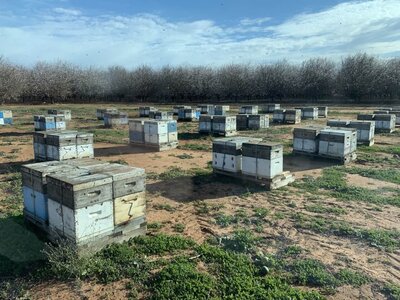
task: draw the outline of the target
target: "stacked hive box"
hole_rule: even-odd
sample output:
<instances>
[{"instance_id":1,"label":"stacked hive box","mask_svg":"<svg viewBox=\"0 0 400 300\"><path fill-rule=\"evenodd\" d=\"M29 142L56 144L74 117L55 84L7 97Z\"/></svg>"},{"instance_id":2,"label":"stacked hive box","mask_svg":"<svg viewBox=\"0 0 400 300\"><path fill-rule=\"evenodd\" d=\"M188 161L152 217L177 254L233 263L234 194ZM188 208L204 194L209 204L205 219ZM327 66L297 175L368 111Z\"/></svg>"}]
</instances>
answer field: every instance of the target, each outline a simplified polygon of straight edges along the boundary
<instances>
[{"instance_id":1,"label":"stacked hive box","mask_svg":"<svg viewBox=\"0 0 400 300\"><path fill-rule=\"evenodd\" d=\"M177 122L174 120L150 120L134 119L129 121L130 132L129 133L130 139L130 143L135 144L141 144L148 147L155 148L159 151L162 151L178 147Z\"/></svg>"},{"instance_id":2,"label":"stacked hive box","mask_svg":"<svg viewBox=\"0 0 400 300\"><path fill-rule=\"evenodd\" d=\"M58 116L64 116L64 117L66 121L70 121L72 117L71 116L71 111L69 110L53 109L49 109L48 112L49 115Z\"/></svg>"},{"instance_id":3,"label":"stacked hive box","mask_svg":"<svg viewBox=\"0 0 400 300\"><path fill-rule=\"evenodd\" d=\"M108 108L104 109L97 109L96 112L96 116L98 120L103 120L104 118L104 114L107 113L118 113L118 109L114 108Z\"/></svg>"},{"instance_id":4,"label":"stacked hive box","mask_svg":"<svg viewBox=\"0 0 400 300\"><path fill-rule=\"evenodd\" d=\"M321 107L323 106L319 107L318 108L318 117L321 118L327 118L328 116L328 107L326 106Z\"/></svg>"},{"instance_id":5,"label":"stacked hive box","mask_svg":"<svg viewBox=\"0 0 400 300\"><path fill-rule=\"evenodd\" d=\"M250 115L244 114L240 114L236 116L237 123L236 121L237 130L244 130L248 129L255 130L264 129L269 127L269 116L267 115L256 114Z\"/></svg>"},{"instance_id":6,"label":"stacked hive box","mask_svg":"<svg viewBox=\"0 0 400 300\"><path fill-rule=\"evenodd\" d=\"M228 105L216 105L211 113L213 115L223 116L227 114L226 113L230 110L230 106Z\"/></svg>"},{"instance_id":7,"label":"stacked hive box","mask_svg":"<svg viewBox=\"0 0 400 300\"><path fill-rule=\"evenodd\" d=\"M104 113L104 126L109 128L117 126L126 125L128 124L128 116L126 113L120 112L116 112L118 113Z\"/></svg>"},{"instance_id":8,"label":"stacked hive box","mask_svg":"<svg viewBox=\"0 0 400 300\"><path fill-rule=\"evenodd\" d=\"M296 124L301 123L301 110L297 109L287 109L284 114L284 123L289 124Z\"/></svg>"},{"instance_id":9,"label":"stacked hive box","mask_svg":"<svg viewBox=\"0 0 400 300\"><path fill-rule=\"evenodd\" d=\"M273 116L273 122L278 123L284 123L285 121L285 117L286 109L276 109L275 111L274 109Z\"/></svg>"},{"instance_id":10,"label":"stacked hive box","mask_svg":"<svg viewBox=\"0 0 400 300\"><path fill-rule=\"evenodd\" d=\"M173 107L173 111L174 115L178 115L179 114L179 110L184 109L191 109L191 106L184 106L180 105L182 106L175 106Z\"/></svg>"},{"instance_id":11,"label":"stacked hive box","mask_svg":"<svg viewBox=\"0 0 400 300\"><path fill-rule=\"evenodd\" d=\"M34 125L35 131L44 131L65 130L66 128L66 124L65 117L60 115L61 116L49 116L38 115L34 116Z\"/></svg>"},{"instance_id":12,"label":"stacked hive box","mask_svg":"<svg viewBox=\"0 0 400 300\"><path fill-rule=\"evenodd\" d=\"M328 126L335 127L340 127L353 128L357 130L357 143L360 144L364 144L369 146L373 146L374 142L375 122L371 121L359 121L339 120L329 120L327 123Z\"/></svg>"},{"instance_id":13,"label":"stacked hive box","mask_svg":"<svg viewBox=\"0 0 400 300\"><path fill-rule=\"evenodd\" d=\"M375 133L380 132L385 132L390 133L394 131L395 130L396 122L396 115L394 114L360 114L357 116L357 120L368 121L374 121L375 123Z\"/></svg>"},{"instance_id":14,"label":"stacked hive box","mask_svg":"<svg viewBox=\"0 0 400 300\"><path fill-rule=\"evenodd\" d=\"M64 131L62 132L51 131L47 132L35 132L33 135L34 154L35 160L40 161L55 160L59 161L78 158L93 158L94 154L93 145L93 134L74 131Z\"/></svg>"},{"instance_id":15,"label":"stacked hive box","mask_svg":"<svg viewBox=\"0 0 400 300\"><path fill-rule=\"evenodd\" d=\"M156 111L158 112L154 112L154 119L159 120L173 120L173 114L172 112Z\"/></svg>"},{"instance_id":16,"label":"stacked hive box","mask_svg":"<svg viewBox=\"0 0 400 300\"><path fill-rule=\"evenodd\" d=\"M395 124L397 125L400 125L400 110L394 110L396 111L392 111L391 114L393 114L397 117L396 118Z\"/></svg>"},{"instance_id":17,"label":"stacked hive box","mask_svg":"<svg viewBox=\"0 0 400 300\"><path fill-rule=\"evenodd\" d=\"M290 172L283 172L283 145L274 143L261 143L260 139L254 139L243 137L227 138L214 140L213 145L213 169L215 173L231 176L242 179L254 181L265 184L270 189L275 189L294 181L294 179Z\"/></svg>"},{"instance_id":18,"label":"stacked hive box","mask_svg":"<svg viewBox=\"0 0 400 300\"><path fill-rule=\"evenodd\" d=\"M158 110L154 107L151 107L148 106L144 107L139 107L139 116L142 117L150 117L150 114L155 112Z\"/></svg>"},{"instance_id":19,"label":"stacked hive box","mask_svg":"<svg viewBox=\"0 0 400 300\"><path fill-rule=\"evenodd\" d=\"M181 121L189 121L198 120L200 116L200 111L191 108L187 109L185 108L181 108L183 109L179 109L178 114L178 120Z\"/></svg>"},{"instance_id":20,"label":"stacked hive box","mask_svg":"<svg viewBox=\"0 0 400 300\"><path fill-rule=\"evenodd\" d=\"M135 168L114 164L105 163L94 160L73 160L68 164L62 162L49 166L38 164L24 166L23 171L25 214L27 220L40 226L47 231L50 239L55 241L59 238L65 238L77 247L79 251L96 250L111 242L119 242L140 234L144 234L146 229L145 216L145 174L143 169ZM36 189L43 192L35 193Z\"/></svg>"},{"instance_id":21,"label":"stacked hive box","mask_svg":"<svg viewBox=\"0 0 400 300\"><path fill-rule=\"evenodd\" d=\"M294 140L293 143L293 152L295 153L312 155L330 158L341 161L343 163L347 163L356 159L357 137L357 130L353 128L348 128L342 129L338 128L334 129L330 128L320 128L311 127L307 128L296 128L293 133Z\"/></svg>"},{"instance_id":22,"label":"stacked hive box","mask_svg":"<svg viewBox=\"0 0 400 300\"><path fill-rule=\"evenodd\" d=\"M235 135L236 133L236 117L234 116L220 116L214 115L212 121L212 133L227 136Z\"/></svg>"},{"instance_id":23,"label":"stacked hive box","mask_svg":"<svg viewBox=\"0 0 400 300\"><path fill-rule=\"evenodd\" d=\"M248 105L244 106L241 106L239 110L239 114L250 114L248 115L254 114L258 114L258 106L256 105Z\"/></svg>"},{"instance_id":24,"label":"stacked hive box","mask_svg":"<svg viewBox=\"0 0 400 300\"><path fill-rule=\"evenodd\" d=\"M260 105L259 108L259 113L273 113L276 109L280 109L280 104L268 104L264 105Z\"/></svg>"},{"instance_id":25,"label":"stacked hive box","mask_svg":"<svg viewBox=\"0 0 400 300\"><path fill-rule=\"evenodd\" d=\"M214 110L214 105L208 104L201 104L197 106L199 107L198 108L201 114L206 114L211 115Z\"/></svg>"},{"instance_id":26,"label":"stacked hive box","mask_svg":"<svg viewBox=\"0 0 400 300\"><path fill-rule=\"evenodd\" d=\"M296 109L301 109L301 115L302 119L309 119L314 120L318 119L318 108L316 107L304 107L302 108L298 108Z\"/></svg>"},{"instance_id":27,"label":"stacked hive box","mask_svg":"<svg viewBox=\"0 0 400 300\"><path fill-rule=\"evenodd\" d=\"M0 125L4 125L9 124L10 126L13 122L13 120L12 111L8 110L2 110L4 111L0 111Z\"/></svg>"},{"instance_id":28,"label":"stacked hive box","mask_svg":"<svg viewBox=\"0 0 400 300\"><path fill-rule=\"evenodd\" d=\"M199 119L199 133L206 133L208 134L212 133L212 128L213 116L211 115L201 115Z\"/></svg>"}]
</instances>

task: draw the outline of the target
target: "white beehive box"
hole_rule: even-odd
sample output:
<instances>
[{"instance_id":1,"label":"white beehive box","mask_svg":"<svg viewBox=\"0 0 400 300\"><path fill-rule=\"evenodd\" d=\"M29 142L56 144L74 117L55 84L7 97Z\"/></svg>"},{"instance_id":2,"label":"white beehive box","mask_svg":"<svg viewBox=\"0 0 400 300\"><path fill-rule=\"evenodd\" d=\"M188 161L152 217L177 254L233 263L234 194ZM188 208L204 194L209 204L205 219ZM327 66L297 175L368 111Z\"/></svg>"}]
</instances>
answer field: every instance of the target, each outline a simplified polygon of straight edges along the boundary
<instances>
[{"instance_id":1,"label":"white beehive box","mask_svg":"<svg viewBox=\"0 0 400 300\"><path fill-rule=\"evenodd\" d=\"M256 114L254 115L249 115L248 120L248 128L252 130L256 130L268 128L269 126L269 117L268 115L260 114Z\"/></svg>"},{"instance_id":2,"label":"white beehive box","mask_svg":"<svg viewBox=\"0 0 400 300\"><path fill-rule=\"evenodd\" d=\"M396 125L400 125L400 111L399 111L395 110L397 111L393 111L390 113L396 115Z\"/></svg>"},{"instance_id":3,"label":"white beehive box","mask_svg":"<svg viewBox=\"0 0 400 300\"><path fill-rule=\"evenodd\" d=\"M296 124L301 123L301 110L299 109L286 109L284 113L284 123L292 124Z\"/></svg>"},{"instance_id":4,"label":"white beehive box","mask_svg":"<svg viewBox=\"0 0 400 300\"><path fill-rule=\"evenodd\" d=\"M256 105L248 105L244 106L241 106L239 110L239 114L250 114L248 115L254 114L258 114L258 106Z\"/></svg>"},{"instance_id":5,"label":"white beehive box","mask_svg":"<svg viewBox=\"0 0 400 300\"><path fill-rule=\"evenodd\" d=\"M284 109L276 109L275 111L274 109L273 116L273 122L278 123L284 123L285 121L285 114L286 110Z\"/></svg>"},{"instance_id":6,"label":"white beehive box","mask_svg":"<svg viewBox=\"0 0 400 300\"><path fill-rule=\"evenodd\" d=\"M227 111L228 113L230 109L230 106L228 105L216 105L213 109L212 114L215 115L223 116L226 115Z\"/></svg>"},{"instance_id":7,"label":"white beehive box","mask_svg":"<svg viewBox=\"0 0 400 300\"><path fill-rule=\"evenodd\" d=\"M71 114L71 110L59 109L49 109L48 112L49 115L61 116L65 116L64 117L66 121L70 121L72 118Z\"/></svg>"},{"instance_id":8,"label":"white beehive box","mask_svg":"<svg viewBox=\"0 0 400 300\"><path fill-rule=\"evenodd\" d=\"M354 131L335 129L324 129L320 131L319 142L319 155L329 157L342 159L349 155L355 151L354 147L356 147L357 139L357 133L358 132Z\"/></svg>"},{"instance_id":9,"label":"white beehive box","mask_svg":"<svg viewBox=\"0 0 400 300\"><path fill-rule=\"evenodd\" d=\"M78 132L76 135L76 144L77 158L93 158L94 156L93 141L93 135L92 133L88 133Z\"/></svg>"},{"instance_id":10,"label":"white beehive box","mask_svg":"<svg viewBox=\"0 0 400 300\"><path fill-rule=\"evenodd\" d=\"M213 116L209 115L201 115L199 119L199 133L211 133L212 131L212 126Z\"/></svg>"},{"instance_id":11,"label":"white beehive box","mask_svg":"<svg viewBox=\"0 0 400 300\"><path fill-rule=\"evenodd\" d=\"M104 118L104 114L107 113L118 113L118 109L114 108L108 108L104 109L97 109L96 112L96 116L98 120L103 120Z\"/></svg>"},{"instance_id":12,"label":"white beehive box","mask_svg":"<svg viewBox=\"0 0 400 300\"><path fill-rule=\"evenodd\" d=\"M378 132L386 132L390 133L394 131L395 130L396 122L396 115L392 114L376 114L374 118L375 124L375 130Z\"/></svg>"},{"instance_id":13,"label":"white beehive box","mask_svg":"<svg viewBox=\"0 0 400 300\"><path fill-rule=\"evenodd\" d=\"M316 107L303 107L305 108L301 108L302 114L302 119L309 119L314 120L318 119L318 108Z\"/></svg>"},{"instance_id":14,"label":"white beehive box","mask_svg":"<svg viewBox=\"0 0 400 300\"><path fill-rule=\"evenodd\" d=\"M221 134L224 135L236 132L236 117L234 116L214 116L213 119L212 125L212 129L213 133Z\"/></svg>"},{"instance_id":15,"label":"white beehive box","mask_svg":"<svg viewBox=\"0 0 400 300\"><path fill-rule=\"evenodd\" d=\"M62 160L73 159L77 158L77 149L76 144L77 140L76 135L77 133L73 131L69 132L65 132L53 133L47 134L46 139L46 156L47 160L57 160L61 161Z\"/></svg>"},{"instance_id":16,"label":"white beehive box","mask_svg":"<svg viewBox=\"0 0 400 300\"><path fill-rule=\"evenodd\" d=\"M361 144L366 144L370 146L374 144L375 126L375 122L371 121L350 121L348 125L348 127L357 129L357 142Z\"/></svg>"},{"instance_id":17,"label":"white beehive box","mask_svg":"<svg viewBox=\"0 0 400 300\"><path fill-rule=\"evenodd\" d=\"M242 148L242 174L264 178L271 179L283 173L283 146L278 143L256 143L243 143Z\"/></svg>"},{"instance_id":18,"label":"white beehive box","mask_svg":"<svg viewBox=\"0 0 400 300\"><path fill-rule=\"evenodd\" d=\"M201 114L211 114L211 111L212 113L214 109L214 105L210 104L199 104L198 107L199 111L200 109Z\"/></svg>"},{"instance_id":19,"label":"white beehive box","mask_svg":"<svg viewBox=\"0 0 400 300\"><path fill-rule=\"evenodd\" d=\"M293 150L294 152L314 154L318 154L319 140L319 135L322 128L312 127L305 127L303 128L294 128L293 133Z\"/></svg>"}]
</instances>

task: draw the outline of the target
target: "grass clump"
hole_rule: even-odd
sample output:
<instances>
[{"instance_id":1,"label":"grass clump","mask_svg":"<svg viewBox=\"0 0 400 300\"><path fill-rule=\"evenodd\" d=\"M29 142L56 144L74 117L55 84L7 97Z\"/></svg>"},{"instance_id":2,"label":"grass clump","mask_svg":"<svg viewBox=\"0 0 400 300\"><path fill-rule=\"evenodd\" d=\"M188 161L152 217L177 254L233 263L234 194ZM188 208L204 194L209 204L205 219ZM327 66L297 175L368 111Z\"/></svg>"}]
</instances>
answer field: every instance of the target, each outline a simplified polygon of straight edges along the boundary
<instances>
[{"instance_id":1,"label":"grass clump","mask_svg":"<svg viewBox=\"0 0 400 300\"><path fill-rule=\"evenodd\" d=\"M205 144L189 143L185 143L187 144L180 145L179 144L178 149L184 150L201 151L207 151L211 150L211 146L209 144Z\"/></svg>"},{"instance_id":2,"label":"grass clump","mask_svg":"<svg viewBox=\"0 0 400 300\"><path fill-rule=\"evenodd\" d=\"M173 212L177 209L169 204L155 204L153 207L154 209L159 210L165 210L169 212Z\"/></svg>"},{"instance_id":3,"label":"grass clump","mask_svg":"<svg viewBox=\"0 0 400 300\"><path fill-rule=\"evenodd\" d=\"M375 169L368 168L370 169L353 167L351 168L346 168L346 172L353 174L357 174L362 176L376 179L393 183L400 184L400 170L396 168L397 169L389 168L379 169L373 168Z\"/></svg>"},{"instance_id":4,"label":"grass clump","mask_svg":"<svg viewBox=\"0 0 400 300\"><path fill-rule=\"evenodd\" d=\"M341 269L336 275L337 278L340 282L343 285L347 284L352 286L359 287L370 282L371 280L369 277L361 273L347 269Z\"/></svg>"},{"instance_id":5,"label":"grass clump","mask_svg":"<svg viewBox=\"0 0 400 300\"><path fill-rule=\"evenodd\" d=\"M21 214L22 210L23 203L22 184L22 177L20 173L15 173L10 175L0 183L0 192L5 197L1 200L0 213L6 216L16 216Z\"/></svg>"},{"instance_id":6,"label":"grass clump","mask_svg":"<svg viewBox=\"0 0 400 300\"><path fill-rule=\"evenodd\" d=\"M399 285L391 284L387 284L383 287L382 291L387 297L388 300L400 300L400 287Z\"/></svg>"},{"instance_id":7,"label":"grass clump","mask_svg":"<svg viewBox=\"0 0 400 300\"><path fill-rule=\"evenodd\" d=\"M183 237L179 235L174 235L158 234L154 236L141 236L134 238L134 247L137 252L147 255L158 255L168 253L173 253L179 250L186 250L192 248L196 245L194 241L188 238Z\"/></svg>"},{"instance_id":8,"label":"grass clump","mask_svg":"<svg viewBox=\"0 0 400 300\"><path fill-rule=\"evenodd\" d=\"M185 225L181 223L178 223L173 226L174 231L179 233L183 233L185 229Z\"/></svg>"},{"instance_id":9,"label":"grass clump","mask_svg":"<svg viewBox=\"0 0 400 300\"><path fill-rule=\"evenodd\" d=\"M319 204L312 204L314 205L309 205L305 206L305 209L310 212L317 213L324 213L338 215L342 215L347 213L345 209L338 207L326 206Z\"/></svg>"}]
</instances>

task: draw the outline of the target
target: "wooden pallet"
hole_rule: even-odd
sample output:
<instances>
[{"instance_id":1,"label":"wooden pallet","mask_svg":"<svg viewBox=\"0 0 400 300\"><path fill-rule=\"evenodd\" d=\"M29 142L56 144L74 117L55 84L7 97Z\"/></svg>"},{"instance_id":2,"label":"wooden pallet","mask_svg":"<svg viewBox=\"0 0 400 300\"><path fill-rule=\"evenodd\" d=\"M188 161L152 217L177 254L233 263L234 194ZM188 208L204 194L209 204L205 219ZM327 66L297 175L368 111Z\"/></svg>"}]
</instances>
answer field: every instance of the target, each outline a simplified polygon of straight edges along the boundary
<instances>
[{"instance_id":1,"label":"wooden pallet","mask_svg":"<svg viewBox=\"0 0 400 300\"><path fill-rule=\"evenodd\" d=\"M333 160L338 161L343 164L347 164L352 162L356 160L357 156L357 155L355 152L347 155L344 157L334 157L326 155L322 155L317 153L311 153L293 150L293 154L298 155L303 155L316 158L321 158Z\"/></svg>"},{"instance_id":2,"label":"wooden pallet","mask_svg":"<svg viewBox=\"0 0 400 300\"><path fill-rule=\"evenodd\" d=\"M234 173L217 169L213 169L213 173L220 175L232 177L240 180L253 182L265 186L269 190L273 190L287 185L295 181L295 177L288 171L283 172L282 174L278 175L271 179L255 176L247 175L240 172Z\"/></svg>"}]
</instances>

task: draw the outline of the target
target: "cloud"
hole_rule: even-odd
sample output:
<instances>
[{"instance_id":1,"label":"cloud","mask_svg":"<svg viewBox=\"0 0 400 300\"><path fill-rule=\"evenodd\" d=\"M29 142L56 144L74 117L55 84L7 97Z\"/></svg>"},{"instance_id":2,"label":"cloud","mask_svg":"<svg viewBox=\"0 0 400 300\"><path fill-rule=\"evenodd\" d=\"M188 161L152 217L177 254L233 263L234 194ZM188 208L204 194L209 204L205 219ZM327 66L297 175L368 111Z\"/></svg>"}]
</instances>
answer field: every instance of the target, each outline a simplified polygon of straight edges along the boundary
<instances>
[{"instance_id":1,"label":"cloud","mask_svg":"<svg viewBox=\"0 0 400 300\"><path fill-rule=\"evenodd\" d=\"M400 47L400 0L371 0L345 2L318 12L300 14L273 26L268 24L269 18L243 19L233 26L224 26L212 20L197 20L189 22L173 22L151 14L139 14L131 16L109 15L92 16L75 9L57 7L50 11L38 13L23 24L16 25L0 16L0 54L19 63L30 65L39 60L65 60L85 66L93 65L105 67L116 64L132 67L144 64L149 64L155 66L183 64L194 64L219 65L229 63L256 63L273 61L285 58L295 62L314 56L326 56L338 59L347 54L363 51L382 56L392 56L398 54Z\"/></svg>"}]
</instances>

